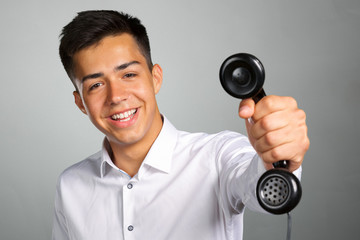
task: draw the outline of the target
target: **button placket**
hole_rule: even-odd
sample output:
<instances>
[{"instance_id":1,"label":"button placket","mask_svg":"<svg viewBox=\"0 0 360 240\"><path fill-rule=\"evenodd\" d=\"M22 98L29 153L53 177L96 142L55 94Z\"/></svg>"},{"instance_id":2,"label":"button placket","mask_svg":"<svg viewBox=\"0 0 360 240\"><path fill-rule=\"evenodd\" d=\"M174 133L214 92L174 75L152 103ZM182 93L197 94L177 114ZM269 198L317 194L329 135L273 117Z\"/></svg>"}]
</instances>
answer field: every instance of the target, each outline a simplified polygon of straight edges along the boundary
<instances>
[{"instance_id":1,"label":"button placket","mask_svg":"<svg viewBox=\"0 0 360 240\"><path fill-rule=\"evenodd\" d=\"M136 202L134 198L134 189L133 189L135 185L133 181L129 182L123 186L123 206L124 220L123 224L124 234L125 239L133 239L134 237L133 231L135 230L134 225L134 212L135 202Z\"/></svg>"}]
</instances>

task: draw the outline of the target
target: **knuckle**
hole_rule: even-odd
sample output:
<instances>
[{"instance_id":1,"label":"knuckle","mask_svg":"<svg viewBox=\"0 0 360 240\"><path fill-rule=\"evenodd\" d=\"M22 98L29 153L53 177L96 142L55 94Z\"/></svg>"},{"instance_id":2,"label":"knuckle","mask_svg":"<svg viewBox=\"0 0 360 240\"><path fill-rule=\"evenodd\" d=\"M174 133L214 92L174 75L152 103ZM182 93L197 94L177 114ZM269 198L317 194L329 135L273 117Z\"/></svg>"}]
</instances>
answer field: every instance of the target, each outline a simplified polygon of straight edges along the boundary
<instances>
[{"instance_id":1,"label":"knuckle","mask_svg":"<svg viewBox=\"0 0 360 240\"><path fill-rule=\"evenodd\" d=\"M305 121L306 117L306 115L305 111L301 109L297 109L296 112L296 116L297 114L298 118L304 121Z\"/></svg>"},{"instance_id":2,"label":"knuckle","mask_svg":"<svg viewBox=\"0 0 360 240\"><path fill-rule=\"evenodd\" d=\"M288 106L294 107L292 108L297 108L297 101L292 97L284 97L286 102L290 105Z\"/></svg>"},{"instance_id":3,"label":"knuckle","mask_svg":"<svg viewBox=\"0 0 360 240\"><path fill-rule=\"evenodd\" d=\"M274 134L270 133L268 133L264 135L264 140L267 145L271 146L275 143L276 137L275 138Z\"/></svg>"},{"instance_id":4,"label":"knuckle","mask_svg":"<svg viewBox=\"0 0 360 240\"><path fill-rule=\"evenodd\" d=\"M307 134L307 126L305 125L303 125L300 130L301 131L300 135L301 137L299 143L300 141L300 146L303 151L305 152L309 149L310 143L310 141Z\"/></svg>"},{"instance_id":5,"label":"knuckle","mask_svg":"<svg viewBox=\"0 0 360 240\"><path fill-rule=\"evenodd\" d=\"M264 163L269 164L270 164L274 161L271 160L271 157L268 152L267 153L259 154L260 158L262 159Z\"/></svg>"},{"instance_id":6,"label":"knuckle","mask_svg":"<svg viewBox=\"0 0 360 240\"><path fill-rule=\"evenodd\" d=\"M275 160L281 160L281 151L277 148L275 148L271 150L271 157Z\"/></svg>"},{"instance_id":7,"label":"knuckle","mask_svg":"<svg viewBox=\"0 0 360 240\"><path fill-rule=\"evenodd\" d=\"M294 132L301 138L307 138L307 126L304 124L299 124L301 125L297 126L297 128L295 128Z\"/></svg>"},{"instance_id":8,"label":"knuckle","mask_svg":"<svg viewBox=\"0 0 360 240\"><path fill-rule=\"evenodd\" d=\"M274 100L273 96L269 95L271 96L267 96L262 99L263 101L263 105L268 109L269 109L273 108L274 104Z\"/></svg>"},{"instance_id":9,"label":"knuckle","mask_svg":"<svg viewBox=\"0 0 360 240\"><path fill-rule=\"evenodd\" d=\"M271 122L268 117L263 117L265 118L261 119L260 124L262 129L266 130L266 131L271 129Z\"/></svg>"},{"instance_id":10,"label":"knuckle","mask_svg":"<svg viewBox=\"0 0 360 240\"><path fill-rule=\"evenodd\" d=\"M308 150L310 146L310 141L308 137L307 136L304 140L302 147L303 145L303 148L302 148L304 152L308 151Z\"/></svg>"}]
</instances>

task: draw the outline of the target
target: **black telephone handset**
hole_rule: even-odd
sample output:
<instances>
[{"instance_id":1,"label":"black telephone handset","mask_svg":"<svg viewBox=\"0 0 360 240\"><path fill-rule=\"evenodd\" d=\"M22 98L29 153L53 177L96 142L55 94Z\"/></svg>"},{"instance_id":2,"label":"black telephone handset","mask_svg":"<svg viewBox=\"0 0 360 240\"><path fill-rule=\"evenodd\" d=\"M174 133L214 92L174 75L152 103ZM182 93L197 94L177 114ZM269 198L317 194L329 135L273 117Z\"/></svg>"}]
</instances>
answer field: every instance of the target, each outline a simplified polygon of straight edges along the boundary
<instances>
[{"instance_id":1,"label":"black telephone handset","mask_svg":"<svg viewBox=\"0 0 360 240\"><path fill-rule=\"evenodd\" d=\"M220 67L220 78L221 84L225 91L232 96L241 99L252 98L256 103L262 99L266 95L262 87L265 79L265 71L261 62L253 55L245 53L238 53L227 58ZM283 160L273 164L275 168L265 172L260 178L257 184L256 194L260 205L267 211L274 214L282 214L290 212L299 202L301 198L302 192L301 184L297 177L287 170L287 161Z\"/></svg>"}]
</instances>

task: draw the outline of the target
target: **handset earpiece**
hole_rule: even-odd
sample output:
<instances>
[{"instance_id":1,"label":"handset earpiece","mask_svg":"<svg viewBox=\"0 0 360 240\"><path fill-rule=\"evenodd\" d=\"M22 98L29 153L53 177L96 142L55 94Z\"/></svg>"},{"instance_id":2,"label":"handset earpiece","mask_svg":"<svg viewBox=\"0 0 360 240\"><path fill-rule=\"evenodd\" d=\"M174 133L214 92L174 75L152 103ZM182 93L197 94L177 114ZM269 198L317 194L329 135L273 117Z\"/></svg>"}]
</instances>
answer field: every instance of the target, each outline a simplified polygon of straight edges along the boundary
<instances>
[{"instance_id":1,"label":"handset earpiece","mask_svg":"<svg viewBox=\"0 0 360 240\"><path fill-rule=\"evenodd\" d=\"M301 184L297 177L287 170L287 161L283 160L273 164L275 168L265 172L260 178L257 184L256 194L260 205L267 211L274 214L282 214L287 213L297 206L301 198L302 192ZM232 96L241 99L252 98L256 103L266 95L262 87L265 79L265 71L261 62L253 55L245 53L239 53L231 56L226 59L221 66L220 71L220 78L221 84L225 91Z\"/></svg>"},{"instance_id":2,"label":"handset earpiece","mask_svg":"<svg viewBox=\"0 0 360 240\"><path fill-rule=\"evenodd\" d=\"M260 94L259 99L257 101L265 95L262 88L264 83L265 77L265 71L263 66L261 62L254 56L249 54L244 53L240 53L231 56L226 59L223 63L220 69L220 81L222 86L227 93L236 98L244 99L249 98L253 98Z\"/></svg>"}]
</instances>

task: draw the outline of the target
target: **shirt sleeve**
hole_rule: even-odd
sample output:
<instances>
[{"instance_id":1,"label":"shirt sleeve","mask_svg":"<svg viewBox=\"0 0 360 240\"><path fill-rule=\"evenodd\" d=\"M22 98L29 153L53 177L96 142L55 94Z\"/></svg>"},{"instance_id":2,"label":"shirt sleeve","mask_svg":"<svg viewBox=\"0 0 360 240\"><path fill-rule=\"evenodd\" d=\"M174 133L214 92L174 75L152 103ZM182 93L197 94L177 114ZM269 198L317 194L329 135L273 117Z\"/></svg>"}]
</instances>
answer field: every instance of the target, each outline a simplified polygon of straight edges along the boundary
<instances>
[{"instance_id":1,"label":"shirt sleeve","mask_svg":"<svg viewBox=\"0 0 360 240\"><path fill-rule=\"evenodd\" d=\"M239 173L235 175L236 177L233 186L231 186L232 194L234 194L234 198L237 199L235 206L241 206L239 200L243 204L248 208L254 211L268 213L262 208L258 202L256 192L257 183L262 174L266 172L262 159L256 154L255 154L246 170L240 174ZM299 179L301 181L301 175L302 169L301 167L292 173ZM242 189L245 191L238 191Z\"/></svg>"},{"instance_id":2,"label":"shirt sleeve","mask_svg":"<svg viewBox=\"0 0 360 240\"><path fill-rule=\"evenodd\" d=\"M224 138L218 153L218 160L220 165L219 169L220 181L220 197L224 208L231 214L241 213L246 208L259 212L268 213L259 205L256 194L256 189L257 183L260 177L266 170L262 160L257 154L249 142L246 136L238 135L233 133ZM301 167L293 173L300 179L301 174Z\"/></svg>"},{"instance_id":3,"label":"shirt sleeve","mask_svg":"<svg viewBox=\"0 0 360 240\"><path fill-rule=\"evenodd\" d=\"M55 205L53 221L52 238L52 240L70 240L70 238L68 234L68 230L67 226L66 217L64 216L61 201L61 193L60 188L58 183L56 190L55 201Z\"/></svg>"}]
</instances>

